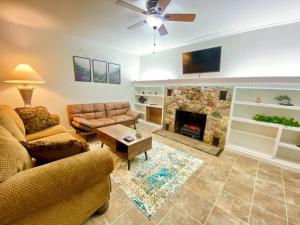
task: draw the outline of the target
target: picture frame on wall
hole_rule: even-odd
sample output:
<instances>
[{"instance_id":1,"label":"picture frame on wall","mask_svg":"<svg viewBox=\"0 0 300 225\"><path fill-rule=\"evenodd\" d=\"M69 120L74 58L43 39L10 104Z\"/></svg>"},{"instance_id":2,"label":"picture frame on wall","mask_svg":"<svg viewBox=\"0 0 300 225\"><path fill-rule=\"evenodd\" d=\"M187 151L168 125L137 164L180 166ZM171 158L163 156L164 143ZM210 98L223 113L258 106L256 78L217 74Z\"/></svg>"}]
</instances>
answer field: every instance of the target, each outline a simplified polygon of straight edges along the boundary
<instances>
[{"instance_id":1,"label":"picture frame on wall","mask_svg":"<svg viewBox=\"0 0 300 225\"><path fill-rule=\"evenodd\" d=\"M98 83L107 83L108 81L107 64L107 62L105 61L97 60L93 59L92 61L93 73L93 82Z\"/></svg>"},{"instance_id":2,"label":"picture frame on wall","mask_svg":"<svg viewBox=\"0 0 300 225\"><path fill-rule=\"evenodd\" d=\"M75 81L87 82L91 82L92 81L91 76L91 60L88 58L76 56L73 56L74 72L75 77Z\"/></svg>"},{"instance_id":3,"label":"picture frame on wall","mask_svg":"<svg viewBox=\"0 0 300 225\"><path fill-rule=\"evenodd\" d=\"M121 84L121 65L119 64L112 63L108 63L108 75L109 83L112 84Z\"/></svg>"}]
</instances>

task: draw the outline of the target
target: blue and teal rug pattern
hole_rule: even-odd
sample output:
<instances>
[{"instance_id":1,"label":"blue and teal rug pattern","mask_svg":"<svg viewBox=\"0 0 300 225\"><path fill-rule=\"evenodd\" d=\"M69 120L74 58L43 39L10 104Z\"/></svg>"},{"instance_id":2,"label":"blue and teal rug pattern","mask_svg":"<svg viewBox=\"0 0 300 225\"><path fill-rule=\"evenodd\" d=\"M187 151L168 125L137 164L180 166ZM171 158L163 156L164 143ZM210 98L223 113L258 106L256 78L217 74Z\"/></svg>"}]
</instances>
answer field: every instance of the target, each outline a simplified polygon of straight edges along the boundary
<instances>
[{"instance_id":1,"label":"blue and teal rug pattern","mask_svg":"<svg viewBox=\"0 0 300 225\"><path fill-rule=\"evenodd\" d=\"M119 157L114 157L115 165L115 169L112 176L114 180L127 195L148 218L151 219L158 209L164 205L168 199L172 197L188 179L201 165L203 161L191 155L175 149L157 141L153 141L153 145L152 149L148 151L148 161L145 160L145 155L141 154L131 161L131 168L128 172L127 165L127 160Z\"/></svg>"}]
</instances>

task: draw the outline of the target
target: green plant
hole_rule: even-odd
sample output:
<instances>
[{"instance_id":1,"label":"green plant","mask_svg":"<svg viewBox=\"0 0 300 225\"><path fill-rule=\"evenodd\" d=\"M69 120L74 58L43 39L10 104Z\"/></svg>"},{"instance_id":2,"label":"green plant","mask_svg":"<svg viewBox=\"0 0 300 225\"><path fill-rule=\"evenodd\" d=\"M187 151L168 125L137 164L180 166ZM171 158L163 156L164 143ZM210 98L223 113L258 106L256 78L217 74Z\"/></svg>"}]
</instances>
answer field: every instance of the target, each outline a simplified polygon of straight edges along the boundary
<instances>
[{"instance_id":1,"label":"green plant","mask_svg":"<svg viewBox=\"0 0 300 225\"><path fill-rule=\"evenodd\" d=\"M278 101L287 101L288 105L289 103L290 105L291 99L288 95L280 95L282 96L278 96L274 98Z\"/></svg>"},{"instance_id":2,"label":"green plant","mask_svg":"<svg viewBox=\"0 0 300 225\"><path fill-rule=\"evenodd\" d=\"M296 127L300 127L300 123L293 118L289 118L276 116L268 116L260 114L256 114L253 118L254 120L259 121L271 123L281 124L282 125Z\"/></svg>"}]
</instances>

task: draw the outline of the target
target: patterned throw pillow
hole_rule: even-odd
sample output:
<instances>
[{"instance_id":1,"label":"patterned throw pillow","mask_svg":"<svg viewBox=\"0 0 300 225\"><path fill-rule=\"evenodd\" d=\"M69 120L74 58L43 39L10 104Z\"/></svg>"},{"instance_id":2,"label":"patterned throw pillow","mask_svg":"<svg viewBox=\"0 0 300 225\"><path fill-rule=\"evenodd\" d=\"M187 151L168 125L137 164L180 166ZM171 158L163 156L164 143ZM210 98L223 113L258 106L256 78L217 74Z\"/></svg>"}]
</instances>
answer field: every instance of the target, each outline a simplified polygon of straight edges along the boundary
<instances>
[{"instance_id":1,"label":"patterned throw pillow","mask_svg":"<svg viewBox=\"0 0 300 225\"><path fill-rule=\"evenodd\" d=\"M18 114L22 120L24 124L27 136L29 134L31 134L40 131L58 124L58 121L54 118L52 116L45 107L41 106L36 106L38 107L32 107L16 108L15 110Z\"/></svg>"},{"instance_id":2,"label":"patterned throw pillow","mask_svg":"<svg viewBox=\"0 0 300 225\"><path fill-rule=\"evenodd\" d=\"M22 142L20 142L27 150L30 156L36 159L41 162L50 162L65 158L70 156L84 152L88 150L87 144L85 142L81 142L76 140L70 140L66 142L46 141Z\"/></svg>"}]
</instances>

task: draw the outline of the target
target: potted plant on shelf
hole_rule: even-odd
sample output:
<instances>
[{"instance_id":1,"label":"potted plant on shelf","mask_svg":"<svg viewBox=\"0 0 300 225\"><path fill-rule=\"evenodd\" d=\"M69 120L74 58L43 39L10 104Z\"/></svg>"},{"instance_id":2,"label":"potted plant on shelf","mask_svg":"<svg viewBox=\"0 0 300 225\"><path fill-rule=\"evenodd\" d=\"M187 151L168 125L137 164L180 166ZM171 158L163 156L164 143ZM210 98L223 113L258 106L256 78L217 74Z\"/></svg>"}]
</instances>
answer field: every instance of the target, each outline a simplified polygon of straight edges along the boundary
<instances>
[{"instance_id":1,"label":"potted plant on shelf","mask_svg":"<svg viewBox=\"0 0 300 225\"><path fill-rule=\"evenodd\" d=\"M300 123L293 118L289 118L277 116L270 116L261 114L257 114L251 118L257 121L272 123L280 124L285 126L296 127L300 127Z\"/></svg>"},{"instance_id":2,"label":"potted plant on shelf","mask_svg":"<svg viewBox=\"0 0 300 225\"><path fill-rule=\"evenodd\" d=\"M291 98L287 95L281 95L274 98L278 101L279 101L280 106L281 105L288 106L293 106L293 104L291 104Z\"/></svg>"}]
</instances>

